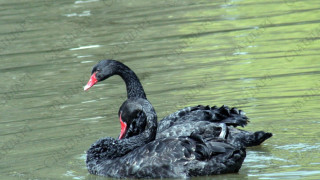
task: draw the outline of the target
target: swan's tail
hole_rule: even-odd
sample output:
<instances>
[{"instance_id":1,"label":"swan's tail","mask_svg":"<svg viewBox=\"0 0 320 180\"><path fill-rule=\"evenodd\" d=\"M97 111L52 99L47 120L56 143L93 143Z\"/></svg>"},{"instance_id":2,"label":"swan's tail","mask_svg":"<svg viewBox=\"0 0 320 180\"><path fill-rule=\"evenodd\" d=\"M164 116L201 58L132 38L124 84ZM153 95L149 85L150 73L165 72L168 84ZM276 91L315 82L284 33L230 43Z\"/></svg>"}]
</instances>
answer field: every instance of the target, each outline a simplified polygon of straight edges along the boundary
<instances>
[{"instance_id":1,"label":"swan's tail","mask_svg":"<svg viewBox=\"0 0 320 180\"><path fill-rule=\"evenodd\" d=\"M266 140L271 137L272 137L272 133L261 131L256 131L258 132L254 132L251 136L248 136L248 139L245 145L247 147L255 146L259 145Z\"/></svg>"},{"instance_id":2,"label":"swan's tail","mask_svg":"<svg viewBox=\"0 0 320 180\"><path fill-rule=\"evenodd\" d=\"M230 127L228 128L229 132L227 138L229 143L239 147L250 147L259 145L271 137L272 137L272 133L262 131L250 132L242 130L237 129L237 128Z\"/></svg>"}]
</instances>

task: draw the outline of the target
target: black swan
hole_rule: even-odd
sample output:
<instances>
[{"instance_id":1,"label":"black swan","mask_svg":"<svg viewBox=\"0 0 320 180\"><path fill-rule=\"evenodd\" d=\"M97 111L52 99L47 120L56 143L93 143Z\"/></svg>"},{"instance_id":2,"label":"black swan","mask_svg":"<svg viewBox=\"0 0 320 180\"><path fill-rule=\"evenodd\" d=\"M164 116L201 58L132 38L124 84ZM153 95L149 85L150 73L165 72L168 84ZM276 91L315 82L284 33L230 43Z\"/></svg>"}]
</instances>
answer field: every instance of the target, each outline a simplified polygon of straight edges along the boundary
<instances>
[{"instance_id":1,"label":"black swan","mask_svg":"<svg viewBox=\"0 0 320 180\"><path fill-rule=\"evenodd\" d=\"M130 98L123 103L119 112L121 123L128 128L131 126L133 118L146 118L146 129L138 135L117 140L111 137L103 138L94 143L87 152L87 160L86 160L88 171L93 174L118 178L187 178L193 176L209 175L238 172L242 164L246 154L244 149L236 147L224 141L225 131L225 127L206 127L206 131L198 132L192 132L189 136L169 137L155 139L157 127L157 116L152 106L149 101L143 98ZM221 133L217 139L215 136L216 128L221 128ZM122 134L127 134L124 130Z\"/></svg>"},{"instance_id":2,"label":"black swan","mask_svg":"<svg viewBox=\"0 0 320 180\"><path fill-rule=\"evenodd\" d=\"M157 130L156 139L165 137L180 136L187 136L196 130L200 130L202 126L206 126L212 123L224 123L228 125L226 138L229 143L238 147L242 148L259 145L267 139L271 137L272 133L262 131L252 132L237 129L236 126L244 126L248 123L248 119L242 111L235 108L231 108L224 106L217 108L216 106L212 107L199 105L192 107L187 107L171 114L159 121ZM127 90L127 99L138 98L147 99L144 89L135 73L128 67L119 61L111 60L102 60L93 67L90 80L84 88L84 90L87 90L99 81L102 81L114 75L119 75L125 81ZM140 116L140 117L131 119L132 123L131 126L125 129L123 125L119 139L131 137L139 134L144 131L146 123L146 117ZM220 134L222 132L218 131L216 135ZM120 110L119 112L119 118L120 116Z\"/></svg>"}]
</instances>

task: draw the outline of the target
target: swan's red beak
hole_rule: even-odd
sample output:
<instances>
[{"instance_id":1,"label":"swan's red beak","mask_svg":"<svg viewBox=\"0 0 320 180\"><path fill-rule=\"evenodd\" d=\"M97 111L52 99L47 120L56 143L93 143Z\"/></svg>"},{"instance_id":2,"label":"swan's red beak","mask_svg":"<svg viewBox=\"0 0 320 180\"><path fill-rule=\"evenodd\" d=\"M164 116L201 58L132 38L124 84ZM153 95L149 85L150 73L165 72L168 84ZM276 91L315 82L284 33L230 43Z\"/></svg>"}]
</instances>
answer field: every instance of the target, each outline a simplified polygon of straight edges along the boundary
<instances>
[{"instance_id":1,"label":"swan's red beak","mask_svg":"<svg viewBox=\"0 0 320 180\"><path fill-rule=\"evenodd\" d=\"M119 139L122 139L124 136L127 130L127 124L126 123L122 121L121 115L120 113L120 118L121 130L120 134Z\"/></svg>"},{"instance_id":2,"label":"swan's red beak","mask_svg":"<svg viewBox=\"0 0 320 180\"><path fill-rule=\"evenodd\" d=\"M96 78L96 73L97 72L93 73L91 77L86 86L84 86L84 89L85 91L92 87L92 86L98 82L98 80Z\"/></svg>"}]
</instances>

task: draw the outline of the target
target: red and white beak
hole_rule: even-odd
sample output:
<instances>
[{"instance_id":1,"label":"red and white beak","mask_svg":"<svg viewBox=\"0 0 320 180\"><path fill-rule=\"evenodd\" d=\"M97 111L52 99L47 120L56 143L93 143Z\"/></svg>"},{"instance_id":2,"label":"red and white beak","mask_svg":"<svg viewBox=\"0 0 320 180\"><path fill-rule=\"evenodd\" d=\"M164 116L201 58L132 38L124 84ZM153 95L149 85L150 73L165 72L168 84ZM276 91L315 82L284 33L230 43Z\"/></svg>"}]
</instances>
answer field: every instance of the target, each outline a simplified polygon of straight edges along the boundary
<instances>
[{"instance_id":1,"label":"red and white beak","mask_svg":"<svg viewBox=\"0 0 320 180\"><path fill-rule=\"evenodd\" d=\"M84 90L86 91L87 90L97 83L98 81L96 78L96 73L97 72L93 73L91 77L86 86L84 86Z\"/></svg>"},{"instance_id":2,"label":"red and white beak","mask_svg":"<svg viewBox=\"0 0 320 180\"><path fill-rule=\"evenodd\" d=\"M127 130L127 124L126 123L122 121L121 115L120 113L120 118L121 130L119 138L120 139L124 138L124 136Z\"/></svg>"}]
</instances>

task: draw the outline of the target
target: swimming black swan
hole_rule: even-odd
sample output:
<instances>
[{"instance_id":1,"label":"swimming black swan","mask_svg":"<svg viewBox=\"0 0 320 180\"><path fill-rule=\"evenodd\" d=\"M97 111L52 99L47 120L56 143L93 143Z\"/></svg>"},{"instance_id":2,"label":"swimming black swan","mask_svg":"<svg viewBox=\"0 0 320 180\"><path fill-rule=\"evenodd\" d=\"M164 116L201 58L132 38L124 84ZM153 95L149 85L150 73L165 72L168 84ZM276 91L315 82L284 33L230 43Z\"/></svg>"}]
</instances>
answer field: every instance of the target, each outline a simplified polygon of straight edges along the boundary
<instances>
[{"instance_id":1,"label":"swimming black swan","mask_svg":"<svg viewBox=\"0 0 320 180\"><path fill-rule=\"evenodd\" d=\"M237 129L236 126L245 126L249 120L242 111L235 108L230 108L226 106L219 107L221 108L198 105L193 107L187 107L167 116L160 121L157 130L156 139L165 137L178 136L187 136L191 133L197 130L202 126L212 123L224 123L228 125L227 136L227 142L238 147L242 148L259 145L267 139L271 137L273 133L267 133L263 131L251 132ZM147 99L145 92L136 74L128 67L119 61L111 60L102 60L93 67L90 80L84 88L84 90L87 90L99 81L102 81L114 75L120 75L125 82L127 90L127 99L138 98ZM143 132L146 124L146 117L141 116L138 118L131 119L132 123L131 126L121 130L120 139L134 136ZM222 132L217 131L216 135ZM119 118L120 116L120 110L119 112Z\"/></svg>"},{"instance_id":2,"label":"swimming black swan","mask_svg":"<svg viewBox=\"0 0 320 180\"><path fill-rule=\"evenodd\" d=\"M218 138L215 137L216 127L203 127L205 131L192 132L189 136L169 137L155 139L157 126L157 116L152 106L149 101L143 98L130 98L122 104L120 111L120 122L129 129L134 118L146 118L146 129L138 135L117 140L111 137L103 138L94 143L87 152L87 158L86 163L89 172L93 174L118 178L187 178L193 176L209 175L238 172L242 164L245 157L245 150L229 144L224 141L226 129L222 126L217 128L221 128L221 133ZM127 133L124 130L120 136Z\"/></svg>"}]
</instances>

